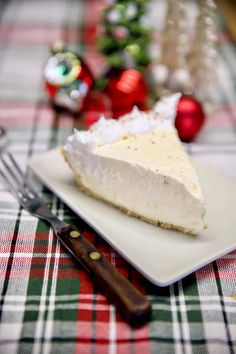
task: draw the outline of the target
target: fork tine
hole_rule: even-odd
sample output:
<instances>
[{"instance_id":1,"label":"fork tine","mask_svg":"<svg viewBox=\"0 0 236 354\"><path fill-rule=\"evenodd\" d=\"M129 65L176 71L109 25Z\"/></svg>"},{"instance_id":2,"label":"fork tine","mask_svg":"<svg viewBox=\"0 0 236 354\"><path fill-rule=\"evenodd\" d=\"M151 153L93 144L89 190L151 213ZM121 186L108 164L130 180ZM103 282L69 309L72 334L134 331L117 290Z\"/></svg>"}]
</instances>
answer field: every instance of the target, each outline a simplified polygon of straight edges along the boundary
<instances>
[{"instance_id":1,"label":"fork tine","mask_svg":"<svg viewBox=\"0 0 236 354\"><path fill-rule=\"evenodd\" d=\"M1 160L5 168L12 180L14 180L17 184L22 185L22 177L19 178L19 177L15 171L10 165L7 160L7 155L9 155L10 154L6 154L1 156ZM18 172L18 169L17 170Z\"/></svg>"},{"instance_id":2,"label":"fork tine","mask_svg":"<svg viewBox=\"0 0 236 354\"><path fill-rule=\"evenodd\" d=\"M30 197L39 197L39 195L37 192L30 183L30 182L25 180L25 175L19 165L16 161L12 154L8 152L5 156L6 157L1 156L1 158L2 162L12 179L15 179L15 182L17 182L19 186L18 190L21 190L21 192ZM7 156L10 163L10 165L7 161L6 158Z\"/></svg>"},{"instance_id":3,"label":"fork tine","mask_svg":"<svg viewBox=\"0 0 236 354\"><path fill-rule=\"evenodd\" d=\"M9 155L10 159L17 170L23 179L25 176L22 170L11 153L9 153ZM26 183L26 179L24 185L27 190L35 196L39 197L39 195L37 191L35 189L30 182L31 181L27 181L27 186ZM26 176L27 178L27 175Z\"/></svg>"},{"instance_id":4,"label":"fork tine","mask_svg":"<svg viewBox=\"0 0 236 354\"><path fill-rule=\"evenodd\" d=\"M21 177L24 178L24 174L20 167L16 161L13 157L13 156L9 151L8 155L12 163L18 172Z\"/></svg>"},{"instance_id":5,"label":"fork tine","mask_svg":"<svg viewBox=\"0 0 236 354\"><path fill-rule=\"evenodd\" d=\"M17 196L18 193L16 185L15 186L13 182L12 184L12 182L8 177L8 175L1 170L0 169L0 174L5 183L16 196Z\"/></svg>"}]
</instances>

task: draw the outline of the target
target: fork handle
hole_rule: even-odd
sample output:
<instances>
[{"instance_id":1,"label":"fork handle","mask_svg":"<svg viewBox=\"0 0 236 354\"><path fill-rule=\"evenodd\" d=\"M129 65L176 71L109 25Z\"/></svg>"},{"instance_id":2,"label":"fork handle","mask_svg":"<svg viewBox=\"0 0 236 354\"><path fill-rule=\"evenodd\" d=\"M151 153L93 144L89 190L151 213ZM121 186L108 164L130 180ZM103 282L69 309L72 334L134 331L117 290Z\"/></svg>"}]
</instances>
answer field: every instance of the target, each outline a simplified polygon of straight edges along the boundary
<instances>
[{"instance_id":1,"label":"fork handle","mask_svg":"<svg viewBox=\"0 0 236 354\"><path fill-rule=\"evenodd\" d=\"M80 232L71 226L65 226L57 234L58 237L70 252L84 267L88 272L93 281L98 287L102 291L116 307L119 312L131 325L136 326L142 325L150 319L151 313L151 307L150 303L142 293L140 292L122 275L116 269L98 250L95 246L82 236Z\"/></svg>"}]
</instances>

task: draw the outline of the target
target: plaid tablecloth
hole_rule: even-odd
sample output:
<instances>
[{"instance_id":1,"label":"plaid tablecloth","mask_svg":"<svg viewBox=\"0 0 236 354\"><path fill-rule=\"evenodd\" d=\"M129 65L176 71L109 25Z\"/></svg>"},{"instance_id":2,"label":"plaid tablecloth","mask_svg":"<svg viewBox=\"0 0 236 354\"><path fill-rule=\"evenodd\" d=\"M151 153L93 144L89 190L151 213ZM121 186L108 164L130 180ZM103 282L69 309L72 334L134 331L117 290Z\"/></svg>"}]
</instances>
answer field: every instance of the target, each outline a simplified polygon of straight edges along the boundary
<instances>
[{"instance_id":1,"label":"plaid tablecloth","mask_svg":"<svg viewBox=\"0 0 236 354\"><path fill-rule=\"evenodd\" d=\"M59 244L48 226L22 210L6 188L1 183L0 188L0 276L1 300L0 353L5 354L45 353L112 354L196 353L233 354L236 350L236 252L232 252L169 287L159 288L146 280L92 230L87 232L87 236L130 281L148 296L152 304L153 315L150 323L138 329L133 329L122 320L115 310L91 283L86 273ZM62 144L75 126L80 126L82 121L76 120L64 113L55 114L47 102L43 88L42 70L48 55L49 45L56 39L65 39L73 49L82 51L95 74L102 61L94 45L94 39L101 1L57 0L6 0L0 2L0 121L8 130L12 142L10 149L25 170L28 157ZM215 88L219 105L214 114L210 115L198 140L188 146L189 152L236 184L236 49L230 42L223 28L220 33L219 64L219 84ZM63 220L76 224L77 216L48 190L44 187L43 192L50 203L53 211ZM150 17L159 31L164 2L158 1L151 5Z\"/></svg>"}]
</instances>

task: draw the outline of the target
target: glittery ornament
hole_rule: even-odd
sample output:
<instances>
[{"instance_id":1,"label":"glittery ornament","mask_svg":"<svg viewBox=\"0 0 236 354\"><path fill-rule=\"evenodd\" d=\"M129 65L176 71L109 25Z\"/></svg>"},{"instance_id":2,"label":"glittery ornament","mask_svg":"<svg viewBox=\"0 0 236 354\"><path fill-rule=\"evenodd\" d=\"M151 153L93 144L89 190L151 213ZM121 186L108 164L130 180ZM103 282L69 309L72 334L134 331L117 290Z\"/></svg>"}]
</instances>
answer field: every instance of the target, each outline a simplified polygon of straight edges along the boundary
<instances>
[{"instance_id":1,"label":"glittery ornament","mask_svg":"<svg viewBox=\"0 0 236 354\"><path fill-rule=\"evenodd\" d=\"M188 1L184 0L168 0L168 4L164 27L162 35L161 57L157 64L154 64L154 80L157 94L160 98L166 90L173 92L179 91L188 94L192 92L192 85L188 71L187 56L189 49L188 23L187 18L187 7ZM163 75L165 70L165 81Z\"/></svg>"},{"instance_id":2,"label":"glittery ornament","mask_svg":"<svg viewBox=\"0 0 236 354\"><path fill-rule=\"evenodd\" d=\"M175 125L179 135L180 139L185 142L189 142L193 140L197 136L201 129L204 123L205 119L205 115L203 109L201 105L195 98L188 96L184 96L180 98L177 108L177 112L175 121Z\"/></svg>"},{"instance_id":3,"label":"glittery ornament","mask_svg":"<svg viewBox=\"0 0 236 354\"><path fill-rule=\"evenodd\" d=\"M210 104L214 104L214 89L217 79L217 59L218 55L217 48L217 42L218 38L217 34L216 17L216 6L214 0L201 0L197 2L199 13L197 18L195 35L189 58L189 69L194 86L195 92L195 96L207 105Z\"/></svg>"},{"instance_id":4,"label":"glittery ornament","mask_svg":"<svg viewBox=\"0 0 236 354\"><path fill-rule=\"evenodd\" d=\"M186 55L188 51L188 36L187 32L188 28L188 24L186 10L186 0L168 0L168 6L163 33L162 46L161 63L167 66L171 71L182 68L186 67Z\"/></svg>"},{"instance_id":5,"label":"glittery ornament","mask_svg":"<svg viewBox=\"0 0 236 354\"><path fill-rule=\"evenodd\" d=\"M93 78L90 70L87 65L77 54L67 51L63 45L56 45L54 44L52 48L52 55L47 62L44 69L45 85L48 96L53 104L58 107L66 108L74 112L78 112L82 108L83 101L87 94L93 83Z\"/></svg>"}]
</instances>

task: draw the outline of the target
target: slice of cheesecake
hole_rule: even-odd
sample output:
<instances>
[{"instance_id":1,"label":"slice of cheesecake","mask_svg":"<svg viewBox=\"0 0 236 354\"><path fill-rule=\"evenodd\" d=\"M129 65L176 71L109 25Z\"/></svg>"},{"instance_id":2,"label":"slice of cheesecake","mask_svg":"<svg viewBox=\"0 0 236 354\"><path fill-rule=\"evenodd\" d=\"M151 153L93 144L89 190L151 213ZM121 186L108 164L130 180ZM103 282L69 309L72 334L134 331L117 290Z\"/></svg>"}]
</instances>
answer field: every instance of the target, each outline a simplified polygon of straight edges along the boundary
<instances>
[{"instance_id":1,"label":"slice of cheesecake","mask_svg":"<svg viewBox=\"0 0 236 354\"><path fill-rule=\"evenodd\" d=\"M182 145L173 124L177 105L180 95L176 94L163 99L157 103L152 111L146 112L141 112L136 109L118 120L101 118L87 131L77 131L69 137L62 151L66 160L74 172L78 183L82 190L97 198L104 200L121 209L129 214L165 228L176 229L189 234L197 234L204 226L203 218L205 213L204 202L198 178Z\"/></svg>"}]
</instances>

